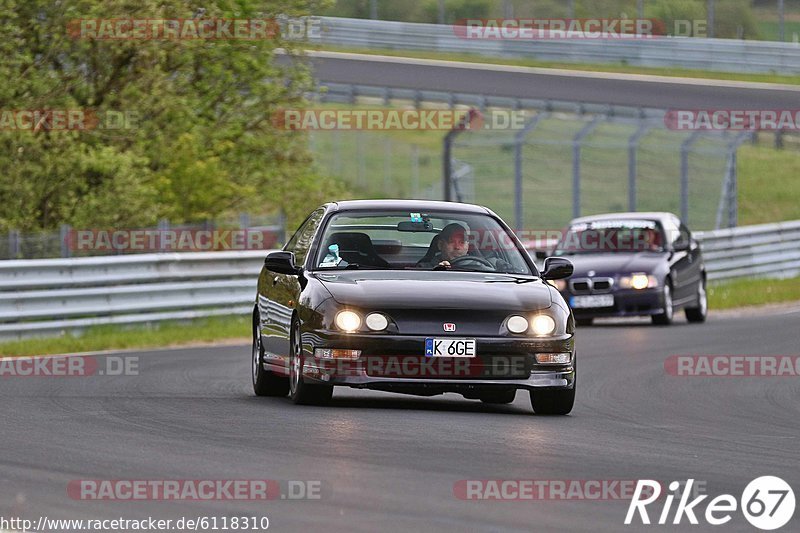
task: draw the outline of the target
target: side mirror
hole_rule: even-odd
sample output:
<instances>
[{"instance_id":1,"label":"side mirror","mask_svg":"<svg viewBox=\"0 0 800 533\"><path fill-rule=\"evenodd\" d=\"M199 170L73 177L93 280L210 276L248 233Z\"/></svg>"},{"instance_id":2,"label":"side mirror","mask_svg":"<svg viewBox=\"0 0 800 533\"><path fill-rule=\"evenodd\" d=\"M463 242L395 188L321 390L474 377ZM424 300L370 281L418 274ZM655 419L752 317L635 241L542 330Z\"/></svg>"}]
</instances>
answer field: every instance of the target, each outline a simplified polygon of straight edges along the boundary
<instances>
[{"instance_id":1,"label":"side mirror","mask_svg":"<svg viewBox=\"0 0 800 533\"><path fill-rule=\"evenodd\" d=\"M687 241L679 241L674 243L673 246L673 250L676 251L685 251L689 250L691 245L689 240L685 240Z\"/></svg>"},{"instance_id":2,"label":"side mirror","mask_svg":"<svg viewBox=\"0 0 800 533\"><path fill-rule=\"evenodd\" d=\"M265 267L269 270L276 273L292 275L297 275L300 273L300 269L295 265L295 257L293 252L280 251L269 253L265 260Z\"/></svg>"},{"instance_id":3,"label":"side mirror","mask_svg":"<svg viewBox=\"0 0 800 533\"><path fill-rule=\"evenodd\" d=\"M574 268L570 261L561 257L548 257L544 263L544 268L541 274L542 279L549 280L554 280L567 278L573 274Z\"/></svg>"}]
</instances>

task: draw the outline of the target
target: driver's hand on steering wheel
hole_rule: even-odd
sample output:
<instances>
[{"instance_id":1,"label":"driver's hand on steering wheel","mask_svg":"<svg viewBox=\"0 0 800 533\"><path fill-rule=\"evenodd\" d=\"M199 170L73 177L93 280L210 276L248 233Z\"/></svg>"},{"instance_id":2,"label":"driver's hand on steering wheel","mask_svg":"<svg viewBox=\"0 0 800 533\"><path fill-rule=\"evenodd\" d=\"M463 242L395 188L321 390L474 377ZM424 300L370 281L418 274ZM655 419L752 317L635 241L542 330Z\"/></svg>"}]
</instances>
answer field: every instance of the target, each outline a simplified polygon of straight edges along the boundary
<instances>
[{"instance_id":1,"label":"driver's hand on steering wheel","mask_svg":"<svg viewBox=\"0 0 800 533\"><path fill-rule=\"evenodd\" d=\"M450 269L451 267L451 265L449 261L446 260L439 262L436 268L437 269Z\"/></svg>"}]
</instances>

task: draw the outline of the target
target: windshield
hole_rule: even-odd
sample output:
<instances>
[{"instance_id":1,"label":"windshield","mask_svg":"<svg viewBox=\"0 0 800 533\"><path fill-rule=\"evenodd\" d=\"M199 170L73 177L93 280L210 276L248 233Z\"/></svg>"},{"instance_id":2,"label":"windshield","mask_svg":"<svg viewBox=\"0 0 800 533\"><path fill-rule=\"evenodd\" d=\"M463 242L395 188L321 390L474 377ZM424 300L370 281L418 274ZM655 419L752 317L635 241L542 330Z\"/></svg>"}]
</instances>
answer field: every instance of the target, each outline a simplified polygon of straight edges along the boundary
<instances>
[{"instance_id":1,"label":"windshield","mask_svg":"<svg viewBox=\"0 0 800 533\"><path fill-rule=\"evenodd\" d=\"M313 268L324 270L357 269L411 269L472 271L534 275L513 238L493 217L481 214L461 213L360 212L341 212L331 217L325 229Z\"/></svg>"},{"instance_id":2,"label":"windshield","mask_svg":"<svg viewBox=\"0 0 800 533\"><path fill-rule=\"evenodd\" d=\"M664 240L662 231L655 221L643 220L602 220L604 221L584 222L571 225L565 233L556 248L554 255L601 253L619 253L658 252L663 251Z\"/></svg>"}]
</instances>

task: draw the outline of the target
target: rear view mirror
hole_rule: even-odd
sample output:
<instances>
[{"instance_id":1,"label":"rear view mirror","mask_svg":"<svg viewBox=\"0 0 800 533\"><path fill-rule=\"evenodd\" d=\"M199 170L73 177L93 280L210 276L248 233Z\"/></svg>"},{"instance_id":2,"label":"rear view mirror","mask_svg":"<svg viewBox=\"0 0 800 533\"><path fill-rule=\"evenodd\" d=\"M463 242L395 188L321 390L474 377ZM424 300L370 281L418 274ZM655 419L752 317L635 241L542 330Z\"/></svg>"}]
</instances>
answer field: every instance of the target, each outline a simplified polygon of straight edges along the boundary
<instances>
[{"instance_id":1,"label":"rear view mirror","mask_svg":"<svg viewBox=\"0 0 800 533\"><path fill-rule=\"evenodd\" d=\"M404 232L429 232L433 230L433 226L432 223L424 221L420 222L414 221L402 221L397 224L397 231Z\"/></svg>"},{"instance_id":2,"label":"rear view mirror","mask_svg":"<svg viewBox=\"0 0 800 533\"><path fill-rule=\"evenodd\" d=\"M541 274L542 279L549 280L554 280L567 278L572 275L574 268L571 262L565 258L557 257L548 257L545 261L543 270Z\"/></svg>"}]
</instances>

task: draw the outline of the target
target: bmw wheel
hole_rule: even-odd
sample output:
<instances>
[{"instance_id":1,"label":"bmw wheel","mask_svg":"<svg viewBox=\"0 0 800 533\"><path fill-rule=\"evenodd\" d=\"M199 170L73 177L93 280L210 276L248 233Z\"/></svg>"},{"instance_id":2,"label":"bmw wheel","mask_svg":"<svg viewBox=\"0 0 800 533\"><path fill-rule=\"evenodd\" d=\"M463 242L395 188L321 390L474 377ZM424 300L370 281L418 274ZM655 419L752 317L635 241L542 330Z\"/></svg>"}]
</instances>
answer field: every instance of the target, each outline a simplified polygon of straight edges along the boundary
<instances>
[{"instance_id":1,"label":"bmw wheel","mask_svg":"<svg viewBox=\"0 0 800 533\"><path fill-rule=\"evenodd\" d=\"M701 323L705 321L707 316L707 307L708 309L706 283L705 278L698 283L697 294L697 307L687 307L685 310L686 319L691 323Z\"/></svg>"},{"instance_id":2,"label":"bmw wheel","mask_svg":"<svg viewBox=\"0 0 800 533\"><path fill-rule=\"evenodd\" d=\"M653 324L662 325L668 325L672 323L674 314L674 310L670 284L668 282L664 284L663 295L663 312L652 316L652 320Z\"/></svg>"}]
</instances>

